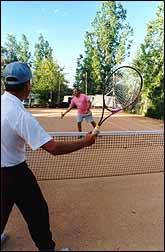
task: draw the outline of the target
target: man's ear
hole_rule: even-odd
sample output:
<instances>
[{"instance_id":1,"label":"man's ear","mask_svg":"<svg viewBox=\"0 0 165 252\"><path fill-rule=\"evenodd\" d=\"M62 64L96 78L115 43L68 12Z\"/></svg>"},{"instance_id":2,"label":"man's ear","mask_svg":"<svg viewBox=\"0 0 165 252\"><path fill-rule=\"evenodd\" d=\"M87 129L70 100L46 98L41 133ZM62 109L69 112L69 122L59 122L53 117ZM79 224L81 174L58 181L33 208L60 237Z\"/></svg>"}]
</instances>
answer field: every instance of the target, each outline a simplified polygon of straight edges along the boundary
<instances>
[{"instance_id":1,"label":"man's ear","mask_svg":"<svg viewBox=\"0 0 165 252\"><path fill-rule=\"evenodd\" d=\"M30 81L28 81L26 87L26 89L29 93L31 90L31 86Z\"/></svg>"},{"instance_id":2,"label":"man's ear","mask_svg":"<svg viewBox=\"0 0 165 252\"><path fill-rule=\"evenodd\" d=\"M28 81L24 88L24 92L25 100L27 98L31 90L31 86L30 81Z\"/></svg>"}]
</instances>

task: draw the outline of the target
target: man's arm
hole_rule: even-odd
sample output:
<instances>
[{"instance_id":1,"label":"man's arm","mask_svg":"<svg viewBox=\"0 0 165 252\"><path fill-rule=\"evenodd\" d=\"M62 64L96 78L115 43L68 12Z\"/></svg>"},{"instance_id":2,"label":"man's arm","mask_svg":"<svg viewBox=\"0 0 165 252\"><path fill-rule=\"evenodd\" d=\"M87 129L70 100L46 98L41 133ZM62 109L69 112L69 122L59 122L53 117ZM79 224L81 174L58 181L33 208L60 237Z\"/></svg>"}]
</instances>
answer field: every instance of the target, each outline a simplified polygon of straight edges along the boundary
<instances>
[{"instance_id":1,"label":"man's arm","mask_svg":"<svg viewBox=\"0 0 165 252\"><path fill-rule=\"evenodd\" d=\"M61 113L61 118L63 118L73 107L71 104L68 109L63 113Z\"/></svg>"},{"instance_id":2,"label":"man's arm","mask_svg":"<svg viewBox=\"0 0 165 252\"><path fill-rule=\"evenodd\" d=\"M87 134L83 139L77 141L67 142L55 142L53 139L49 141L42 146L41 147L45 150L53 155L60 155L65 154L76 151L80 149L91 145L94 144L96 137L96 136L91 134Z\"/></svg>"},{"instance_id":3,"label":"man's arm","mask_svg":"<svg viewBox=\"0 0 165 252\"><path fill-rule=\"evenodd\" d=\"M88 107L89 112L91 108L91 101L89 100L87 101Z\"/></svg>"}]
</instances>

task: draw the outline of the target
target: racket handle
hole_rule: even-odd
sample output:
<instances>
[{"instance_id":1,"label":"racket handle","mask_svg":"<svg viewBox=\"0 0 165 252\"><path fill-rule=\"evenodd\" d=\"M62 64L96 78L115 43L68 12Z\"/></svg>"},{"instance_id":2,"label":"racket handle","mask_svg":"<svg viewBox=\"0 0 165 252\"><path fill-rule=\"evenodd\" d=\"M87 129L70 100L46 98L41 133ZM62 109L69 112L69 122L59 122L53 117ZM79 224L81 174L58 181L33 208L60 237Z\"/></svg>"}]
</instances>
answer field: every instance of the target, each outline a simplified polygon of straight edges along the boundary
<instances>
[{"instance_id":1,"label":"racket handle","mask_svg":"<svg viewBox=\"0 0 165 252\"><path fill-rule=\"evenodd\" d=\"M62 111L61 114L61 119L63 119L63 115L64 116Z\"/></svg>"},{"instance_id":2,"label":"racket handle","mask_svg":"<svg viewBox=\"0 0 165 252\"><path fill-rule=\"evenodd\" d=\"M100 131L99 130L100 127L97 125L96 126L93 130L92 133L94 135L98 135Z\"/></svg>"}]
</instances>

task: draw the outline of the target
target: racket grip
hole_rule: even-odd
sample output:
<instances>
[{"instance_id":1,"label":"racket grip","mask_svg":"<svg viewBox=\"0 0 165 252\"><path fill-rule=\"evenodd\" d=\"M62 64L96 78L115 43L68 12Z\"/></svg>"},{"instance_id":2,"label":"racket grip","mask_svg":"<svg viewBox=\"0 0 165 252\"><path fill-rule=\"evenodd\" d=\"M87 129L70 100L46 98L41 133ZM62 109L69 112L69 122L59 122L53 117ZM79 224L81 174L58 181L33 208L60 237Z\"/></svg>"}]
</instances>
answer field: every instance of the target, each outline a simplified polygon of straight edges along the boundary
<instances>
[{"instance_id":1,"label":"racket grip","mask_svg":"<svg viewBox=\"0 0 165 252\"><path fill-rule=\"evenodd\" d=\"M92 135L98 135L100 131L99 130L100 127L97 125L96 126L93 130L92 133Z\"/></svg>"},{"instance_id":2,"label":"racket grip","mask_svg":"<svg viewBox=\"0 0 165 252\"><path fill-rule=\"evenodd\" d=\"M61 112L61 119L63 119L63 112Z\"/></svg>"}]
</instances>

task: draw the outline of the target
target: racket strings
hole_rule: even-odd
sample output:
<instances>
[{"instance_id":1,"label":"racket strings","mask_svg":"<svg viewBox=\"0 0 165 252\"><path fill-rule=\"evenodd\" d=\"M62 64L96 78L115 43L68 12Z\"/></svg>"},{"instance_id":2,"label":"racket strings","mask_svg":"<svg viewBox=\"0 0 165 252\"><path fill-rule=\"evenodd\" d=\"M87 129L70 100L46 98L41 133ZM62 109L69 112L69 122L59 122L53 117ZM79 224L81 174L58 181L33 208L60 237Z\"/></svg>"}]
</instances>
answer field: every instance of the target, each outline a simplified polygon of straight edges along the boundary
<instances>
[{"instance_id":1,"label":"racket strings","mask_svg":"<svg viewBox=\"0 0 165 252\"><path fill-rule=\"evenodd\" d=\"M134 101L135 97L136 97L137 93L136 91L131 93L127 93L124 97L123 95L124 94L119 91L119 93L117 89L115 92L115 97L119 104L123 106L123 107L127 106L130 102Z\"/></svg>"},{"instance_id":2,"label":"racket strings","mask_svg":"<svg viewBox=\"0 0 165 252\"><path fill-rule=\"evenodd\" d=\"M115 109L120 108L124 108L128 106L135 101L140 92L141 82L140 76L134 71L136 70L128 69L128 72L125 68L124 71L120 70L114 75L110 78L108 79L109 81L107 84L106 89L106 93L105 97L110 97L106 99L106 105L107 107Z\"/></svg>"},{"instance_id":3,"label":"racket strings","mask_svg":"<svg viewBox=\"0 0 165 252\"><path fill-rule=\"evenodd\" d=\"M132 67L128 66L122 66L118 68L115 71L109 75L104 85L103 92L103 108L101 117L99 121L98 126L101 126L103 122L107 119L112 115L129 107L132 107L135 102L139 96L143 83L143 79L139 71ZM110 113L104 117L104 112L106 108Z\"/></svg>"}]
</instances>

